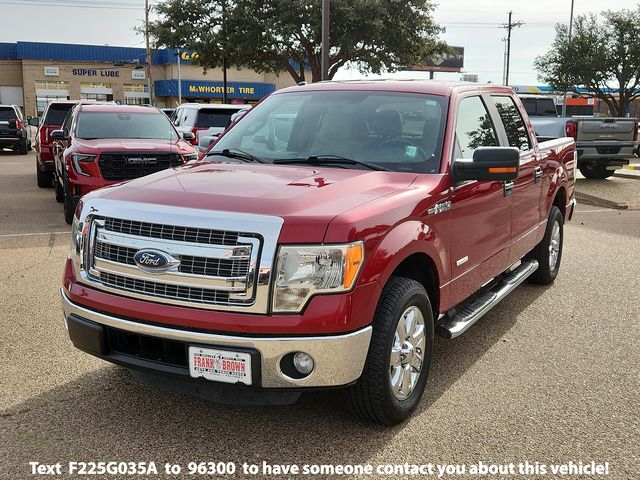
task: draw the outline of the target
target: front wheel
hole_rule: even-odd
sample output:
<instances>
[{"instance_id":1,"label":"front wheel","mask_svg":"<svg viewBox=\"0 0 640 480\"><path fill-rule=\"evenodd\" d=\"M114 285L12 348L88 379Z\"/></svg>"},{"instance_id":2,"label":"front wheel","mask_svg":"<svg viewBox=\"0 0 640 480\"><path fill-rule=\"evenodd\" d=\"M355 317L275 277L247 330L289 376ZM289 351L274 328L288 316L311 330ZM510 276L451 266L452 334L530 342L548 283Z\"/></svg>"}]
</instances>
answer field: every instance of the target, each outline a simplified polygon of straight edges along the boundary
<instances>
[{"instance_id":1,"label":"front wheel","mask_svg":"<svg viewBox=\"0 0 640 480\"><path fill-rule=\"evenodd\" d=\"M562 256L563 244L563 227L564 221L563 216L560 210L557 206L553 206L549 215L547 224L544 236L542 240L527 256L527 258L538 260L539 267L529 278L531 282L543 285L550 285L555 279L559 271Z\"/></svg>"},{"instance_id":2,"label":"front wheel","mask_svg":"<svg viewBox=\"0 0 640 480\"><path fill-rule=\"evenodd\" d=\"M388 426L397 424L408 418L418 405L424 392L431 362L434 337L434 324L432 308L428 295L423 286L415 280L401 277L391 277L383 291L374 317L372 337L362 376L348 391L348 400L352 410L363 419Z\"/></svg>"},{"instance_id":3,"label":"front wheel","mask_svg":"<svg viewBox=\"0 0 640 480\"><path fill-rule=\"evenodd\" d=\"M603 179L607 178L611 176L615 173L615 170L607 170L606 165L602 164L587 164L579 167L581 173L585 178L590 179Z\"/></svg>"}]
</instances>

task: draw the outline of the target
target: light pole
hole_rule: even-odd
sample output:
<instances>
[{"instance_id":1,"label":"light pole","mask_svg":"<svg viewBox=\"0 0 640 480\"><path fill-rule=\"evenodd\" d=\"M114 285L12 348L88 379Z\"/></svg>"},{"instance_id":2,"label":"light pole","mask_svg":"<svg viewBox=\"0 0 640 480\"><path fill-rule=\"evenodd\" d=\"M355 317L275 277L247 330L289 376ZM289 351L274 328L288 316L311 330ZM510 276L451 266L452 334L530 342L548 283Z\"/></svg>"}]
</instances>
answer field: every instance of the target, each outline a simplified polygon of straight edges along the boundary
<instances>
[{"instance_id":1,"label":"light pole","mask_svg":"<svg viewBox=\"0 0 640 480\"><path fill-rule=\"evenodd\" d=\"M322 0L322 40L321 63L321 80L328 80L329 78L328 72L329 68L329 47L330 49L329 40L330 16L330 0Z\"/></svg>"},{"instance_id":2,"label":"light pole","mask_svg":"<svg viewBox=\"0 0 640 480\"><path fill-rule=\"evenodd\" d=\"M181 75L181 53L180 49L178 49L177 58L177 65L178 87L178 106L181 105L182 101L182 93L181 80L182 82Z\"/></svg>"},{"instance_id":3,"label":"light pole","mask_svg":"<svg viewBox=\"0 0 640 480\"><path fill-rule=\"evenodd\" d=\"M572 0L571 3L570 19L568 37L568 41L570 42L571 41L572 33L573 19L574 7L574 0ZM567 93L565 90L564 94L562 110L562 117L566 117L566 113Z\"/></svg>"}]
</instances>

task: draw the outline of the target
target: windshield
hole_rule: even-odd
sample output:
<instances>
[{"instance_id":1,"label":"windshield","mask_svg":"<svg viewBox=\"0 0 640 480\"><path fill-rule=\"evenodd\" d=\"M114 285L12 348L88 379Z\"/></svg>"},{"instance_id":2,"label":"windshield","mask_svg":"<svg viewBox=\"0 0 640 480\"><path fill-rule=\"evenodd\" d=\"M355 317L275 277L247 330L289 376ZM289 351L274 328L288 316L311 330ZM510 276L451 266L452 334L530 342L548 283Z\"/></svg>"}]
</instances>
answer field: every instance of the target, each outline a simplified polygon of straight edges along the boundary
<instances>
[{"instance_id":1,"label":"windshield","mask_svg":"<svg viewBox=\"0 0 640 480\"><path fill-rule=\"evenodd\" d=\"M81 112L78 117L76 131L76 137L83 139L151 139L177 141L178 137L176 132L166 115L158 111L153 113L86 112Z\"/></svg>"},{"instance_id":2,"label":"windshield","mask_svg":"<svg viewBox=\"0 0 640 480\"><path fill-rule=\"evenodd\" d=\"M328 91L314 91L273 95L257 106L241 121L216 143L214 151L231 150L240 150L266 161L293 159L303 160L315 156L336 156L371 164L395 171L406 171L420 173L438 173L439 169L447 104L446 97L418 94L376 92ZM360 165L346 165L339 165L345 168L364 168ZM211 154L206 160L215 159Z\"/></svg>"}]
</instances>

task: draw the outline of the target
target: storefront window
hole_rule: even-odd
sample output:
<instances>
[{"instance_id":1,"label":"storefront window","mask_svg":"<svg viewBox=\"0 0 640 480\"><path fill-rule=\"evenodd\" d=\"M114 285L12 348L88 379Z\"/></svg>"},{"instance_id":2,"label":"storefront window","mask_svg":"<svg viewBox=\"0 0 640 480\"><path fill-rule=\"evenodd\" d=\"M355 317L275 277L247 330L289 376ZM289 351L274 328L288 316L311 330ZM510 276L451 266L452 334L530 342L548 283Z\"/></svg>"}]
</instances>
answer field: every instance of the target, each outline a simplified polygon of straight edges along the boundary
<instances>
[{"instance_id":1,"label":"storefront window","mask_svg":"<svg viewBox=\"0 0 640 480\"><path fill-rule=\"evenodd\" d=\"M124 94L124 103L128 105L142 105L150 103L150 97L148 91L148 86L145 84L123 84Z\"/></svg>"},{"instance_id":2,"label":"storefront window","mask_svg":"<svg viewBox=\"0 0 640 480\"><path fill-rule=\"evenodd\" d=\"M81 83L81 99L101 101L113 101L113 92L111 84L97 83Z\"/></svg>"},{"instance_id":3,"label":"storefront window","mask_svg":"<svg viewBox=\"0 0 640 480\"><path fill-rule=\"evenodd\" d=\"M42 114L48 103L59 100L69 100L69 86L68 82L60 81L35 81L36 95L36 103L38 115Z\"/></svg>"}]
</instances>

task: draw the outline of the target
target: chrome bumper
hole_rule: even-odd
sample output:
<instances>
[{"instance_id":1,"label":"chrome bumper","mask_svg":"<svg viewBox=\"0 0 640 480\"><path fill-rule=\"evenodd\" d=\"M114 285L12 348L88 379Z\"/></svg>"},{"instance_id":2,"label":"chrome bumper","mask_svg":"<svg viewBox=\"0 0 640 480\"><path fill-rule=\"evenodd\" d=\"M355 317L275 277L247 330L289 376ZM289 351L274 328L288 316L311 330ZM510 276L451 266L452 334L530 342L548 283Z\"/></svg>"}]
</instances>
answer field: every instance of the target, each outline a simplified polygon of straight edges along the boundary
<instances>
[{"instance_id":1,"label":"chrome bumper","mask_svg":"<svg viewBox=\"0 0 640 480\"><path fill-rule=\"evenodd\" d=\"M358 331L341 335L302 337L243 337L195 332L139 323L100 313L83 307L72 302L61 288L61 297L65 320L71 315L102 325L134 333L182 342L231 348L236 347L255 349L260 353L261 363L261 387L268 388L327 387L346 385L358 379L362 372L368 350L373 327L368 326ZM301 351L312 356L315 362L314 372L302 379L293 379L283 373L280 368L280 361L285 354Z\"/></svg>"}]
</instances>

